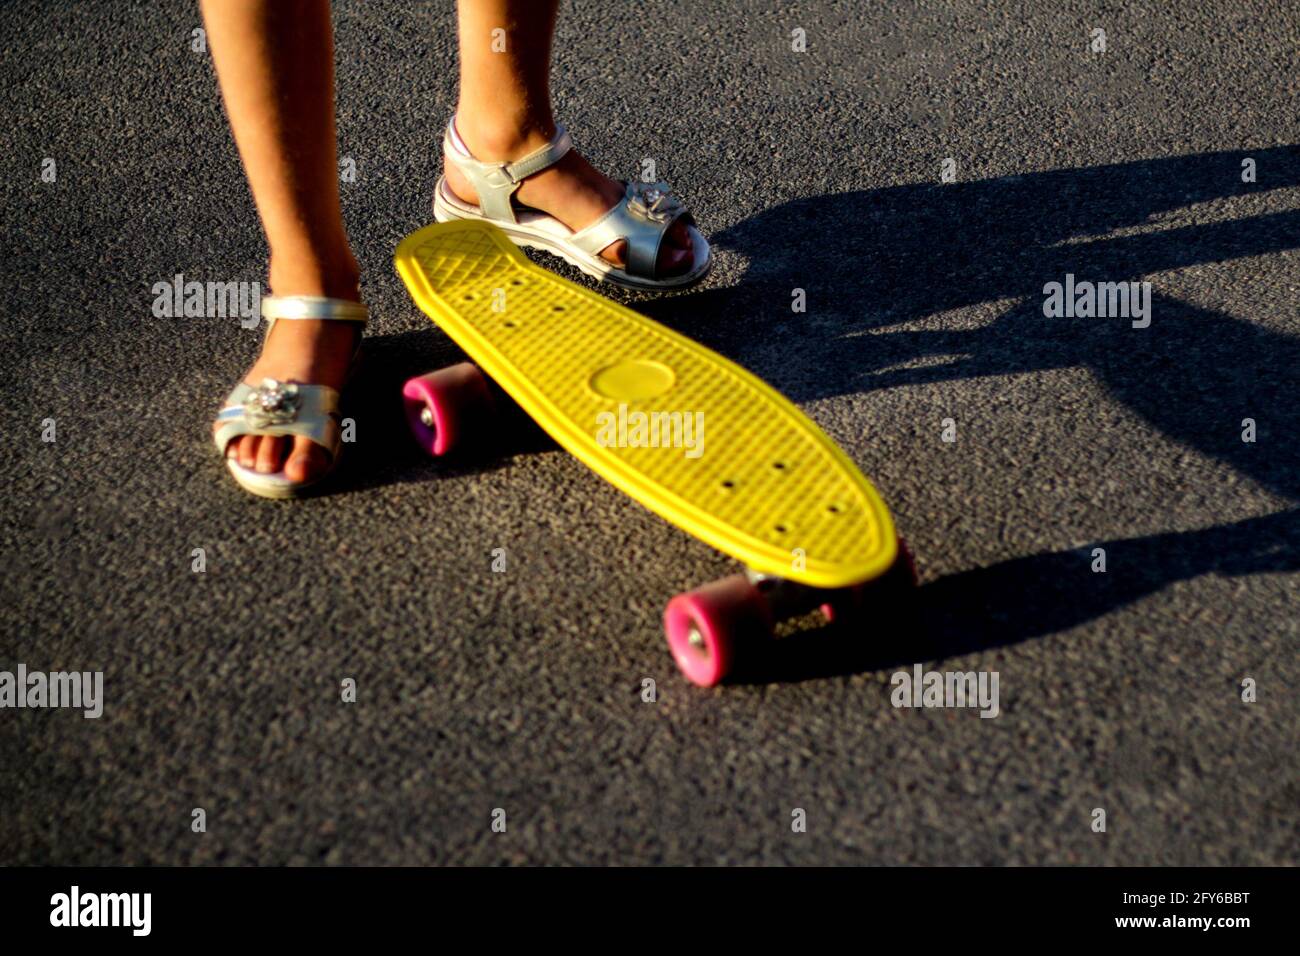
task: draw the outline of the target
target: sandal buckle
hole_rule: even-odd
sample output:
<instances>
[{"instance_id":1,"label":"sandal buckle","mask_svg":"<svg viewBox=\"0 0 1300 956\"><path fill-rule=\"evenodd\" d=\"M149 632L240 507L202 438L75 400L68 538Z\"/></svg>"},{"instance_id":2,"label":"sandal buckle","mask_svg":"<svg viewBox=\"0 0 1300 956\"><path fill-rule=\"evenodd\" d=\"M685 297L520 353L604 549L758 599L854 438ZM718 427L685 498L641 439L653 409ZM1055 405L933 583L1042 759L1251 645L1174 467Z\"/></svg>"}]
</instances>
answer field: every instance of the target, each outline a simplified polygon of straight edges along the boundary
<instances>
[{"instance_id":1,"label":"sandal buckle","mask_svg":"<svg viewBox=\"0 0 1300 956\"><path fill-rule=\"evenodd\" d=\"M506 164L495 164L482 170L482 181L487 185L493 188L498 189L515 186L519 181L510 174Z\"/></svg>"}]
</instances>

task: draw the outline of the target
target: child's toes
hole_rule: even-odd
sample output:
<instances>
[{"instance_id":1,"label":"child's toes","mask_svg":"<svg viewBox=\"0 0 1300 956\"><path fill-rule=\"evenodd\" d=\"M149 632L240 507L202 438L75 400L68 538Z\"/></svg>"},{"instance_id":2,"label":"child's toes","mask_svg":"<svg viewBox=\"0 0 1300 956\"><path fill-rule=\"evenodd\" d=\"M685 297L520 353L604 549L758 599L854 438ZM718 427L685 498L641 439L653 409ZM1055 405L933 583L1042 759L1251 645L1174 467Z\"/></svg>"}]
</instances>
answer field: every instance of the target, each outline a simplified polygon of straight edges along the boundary
<instances>
[{"instance_id":1,"label":"child's toes","mask_svg":"<svg viewBox=\"0 0 1300 956\"><path fill-rule=\"evenodd\" d=\"M237 456L240 466L246 469L253 469L256 463L259 437L255 435L245 435L237 439Z\"/></svg>"},{"instance_id":2,"label":"child's toes","mask_svg":"<svg viewBox=\"0 0 1300 956\"><path fill-rule=\"evenodd\" d=\"M260 436L260 440L257 448L255 469L260 473L271 474L280 471L285 443L284 439L278 436Z\"/></svg>"},{"instance_id":3,"label":"child's toes","mask_svg":"<svg viewBox=\"0 0 1300 956\"><path fill-rule=\"evenodd\" d=\"M296 437L284 467L285 475L292 482L301 483L315 479L323 473L328 464L328 455L322 447L306 438Z\"/></svg>"},{"instance_id":4,"label":"child's toes","mask_svg":"<svg viewBox=\"0 0 1300 956\"><path fill-rule=\"evenodd\" d=\"M657 262L658 272L662 275L679 275L689 270L694 260L693 243L685 223L679 218L670 228L661 245Z\"/></svg>"}]
</instances>

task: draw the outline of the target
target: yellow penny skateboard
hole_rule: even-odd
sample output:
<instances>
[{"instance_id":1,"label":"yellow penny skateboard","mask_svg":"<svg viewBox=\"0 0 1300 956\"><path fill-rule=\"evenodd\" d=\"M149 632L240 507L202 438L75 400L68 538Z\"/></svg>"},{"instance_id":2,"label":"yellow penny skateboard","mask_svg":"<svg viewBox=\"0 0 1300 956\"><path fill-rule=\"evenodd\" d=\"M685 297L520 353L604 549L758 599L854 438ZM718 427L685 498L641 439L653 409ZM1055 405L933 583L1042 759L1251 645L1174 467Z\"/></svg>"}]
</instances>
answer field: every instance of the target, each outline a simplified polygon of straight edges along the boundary
<instances>
[{"instance_id":1,"label":"yellow penny skateboard","mask_svg":"<svg viewBox=\"0 0 1300 956\"><path fill-rule=\"evenodd\" d=\"M412 433L430 453L442 456L484 430L494 402L488 377L562 446L602 478L673 524L746 565L748 571L672 598L663 617L669 644L682 673L697 684L712 685L723 679L750 636L771 635L775 621L821 606L828 616L863 605L867 583L914 583L915 572L880 495L841 450L790 401L752 374L701 344L533 263L495 225L466 220L428 226L407 237L396 250L396 268L419 307L467 353L471 361L409 380L403 388Z\"/></svg>"}]
</instances>

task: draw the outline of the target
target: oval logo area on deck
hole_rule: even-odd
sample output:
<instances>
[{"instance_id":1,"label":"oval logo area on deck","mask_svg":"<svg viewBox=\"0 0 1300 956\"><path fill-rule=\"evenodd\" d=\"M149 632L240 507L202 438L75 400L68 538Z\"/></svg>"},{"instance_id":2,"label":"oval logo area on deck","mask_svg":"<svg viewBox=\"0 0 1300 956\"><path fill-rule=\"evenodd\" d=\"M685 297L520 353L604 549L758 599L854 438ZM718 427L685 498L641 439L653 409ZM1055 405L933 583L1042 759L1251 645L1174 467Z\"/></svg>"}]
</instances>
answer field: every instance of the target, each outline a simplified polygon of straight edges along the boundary
<instances>
[{"instance_id":1,"label":"oval logo area on deck","mask_svg":"<svg viewBox=\"0 0 1300 956\"><path fill-rule=\"evenodd\" d=\"M597 395L617 401L627 402L640 401L661 395L669 391L676 382L676 376L672 369L661 362L639 359L628 359L603 368L594 373L589 380L588 387Z\"/></svg>"}]
</instances>

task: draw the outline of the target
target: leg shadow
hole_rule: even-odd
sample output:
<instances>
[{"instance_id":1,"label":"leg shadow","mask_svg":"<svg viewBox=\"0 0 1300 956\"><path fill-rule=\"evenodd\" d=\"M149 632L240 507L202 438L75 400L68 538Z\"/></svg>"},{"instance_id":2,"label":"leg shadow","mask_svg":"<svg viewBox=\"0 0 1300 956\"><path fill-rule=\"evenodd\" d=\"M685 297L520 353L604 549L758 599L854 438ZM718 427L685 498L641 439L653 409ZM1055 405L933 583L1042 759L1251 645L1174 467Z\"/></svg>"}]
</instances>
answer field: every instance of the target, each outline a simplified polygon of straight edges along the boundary
<instances>
[{"instance_id":1,"label":"leg shadow","mask_svg":"<svg viewBox=\"0 0 1300 956\"><path fill-rule=\"evenodd\" d=\"M1214 153L946 185L912 185L794 200L756 215L714 237L718 246L744 258L749 266L741 286L634 303L647 314L689 334L751 369L799 402L899 385L1077 367L1091 370L1115 397L1176 440L1229 463L1275 491L1296 498L1300 473L1294 455L1281 454L1282 436L1294 433L1300 378L1300 344L1296 338L1161 294L1155 280L1151 328L1135 329L1124 319L1049 319L1042 316L1043 286L1068 274L1094 282L1139 280L1162 271L1300 248L1300 209L1184 226L1189 207L1300 186L1300 149L1277 147L1246 152ZM952 331L914 331L894 328L944 311L1011 299L1019 302L984 328ZM1261 436L1255 447L1240 447L1241 419L1256 418ZM1258 182L1241 183L1241 159L1248 154L1257 162ZM793 289L805 290L807 313L791 313ZM1265 446L1265 428L1278 440Z\"/></svg>"}]
</instances>

